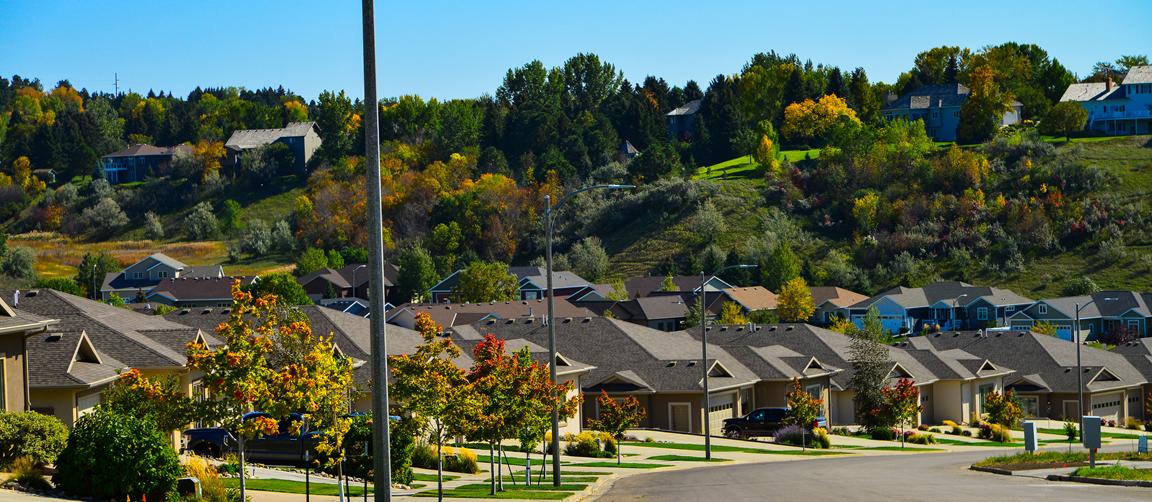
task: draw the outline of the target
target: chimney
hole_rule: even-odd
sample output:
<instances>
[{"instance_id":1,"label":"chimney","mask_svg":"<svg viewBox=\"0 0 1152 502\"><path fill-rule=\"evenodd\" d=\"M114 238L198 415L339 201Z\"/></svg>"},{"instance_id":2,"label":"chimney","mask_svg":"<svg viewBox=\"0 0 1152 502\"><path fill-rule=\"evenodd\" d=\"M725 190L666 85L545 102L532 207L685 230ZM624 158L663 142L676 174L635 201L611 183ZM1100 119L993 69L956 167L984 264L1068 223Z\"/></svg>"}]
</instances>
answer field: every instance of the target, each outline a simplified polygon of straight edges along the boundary
<instances>
[{"instance_id":1,"label":"chimney","mask_svg":"<svg viewBox=\"0 0 1152 502\"><path fill-rule=\"evenodd\" d=\"M1109 76L1106 81L1106 89L1107 91L1111 91L1113 89L1114 83L1111 77L1112 76Z\"/></svg>"}]
</instances>

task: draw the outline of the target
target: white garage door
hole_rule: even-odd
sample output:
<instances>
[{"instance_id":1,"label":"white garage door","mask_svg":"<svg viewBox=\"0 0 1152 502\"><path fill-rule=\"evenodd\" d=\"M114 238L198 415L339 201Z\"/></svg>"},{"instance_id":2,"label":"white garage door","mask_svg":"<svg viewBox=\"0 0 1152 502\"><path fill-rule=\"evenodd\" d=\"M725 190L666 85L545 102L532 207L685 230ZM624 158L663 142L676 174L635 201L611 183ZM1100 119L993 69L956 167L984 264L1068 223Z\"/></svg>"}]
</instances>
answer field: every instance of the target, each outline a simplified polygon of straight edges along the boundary
<instances>
[{"instance_id":1,"label":"white garage door","mask_svg":"<svg viewBox=\"0 0 1152 502\"><path fill-rule=\"evenodd\" d=\"M1119 421L1121 417L1122 408L1124 396L1122 392L1092 397L1092 414L1101 418Z\"/></svg>"},{"instance_id":2,"label":"white garage door","mask_svg":"<svg viewBox=\"0 0 1152 502\"><path fill-rule=\"evenodd\" d=\"M77 418L87 415L95 411L95 407L100 403L100 394L98 393L77 397L77 406L78 414Z\"/></svg>"},{"instance_id":3,"label":"white garage door","mask_svg":"<svg viewBox=\"0 0 1152 502\"><path fill-rule=\"evenodd\" d=\"M708 417L712 435L722 435L723 420L729 418L733 418L735 412L734 407L734 394L730 394L721 395L714 395L710 396L710 409Z\"/></svg>"}]
</instances>

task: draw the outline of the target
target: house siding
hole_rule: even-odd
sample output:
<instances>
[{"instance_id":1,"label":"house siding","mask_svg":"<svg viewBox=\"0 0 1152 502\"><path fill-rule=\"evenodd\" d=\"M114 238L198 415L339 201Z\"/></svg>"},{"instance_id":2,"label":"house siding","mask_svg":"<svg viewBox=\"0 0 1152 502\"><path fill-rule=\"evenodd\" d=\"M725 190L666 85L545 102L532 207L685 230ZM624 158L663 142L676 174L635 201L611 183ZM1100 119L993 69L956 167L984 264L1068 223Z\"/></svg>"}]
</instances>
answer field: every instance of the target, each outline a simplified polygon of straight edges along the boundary
<instances>
[{"instance_id":1,"label":"house siding","mask_svg":"<svg viewBox=\"0 0 1152 502\"><path fill-rule=\"evenodd\" d=\"M3 390L3 409L10 412L15 411L25 411L27 402L26 394L24 338L20 335L6 335L0 337L0 357L2 361L0 368L3 372L2 378Z\"/></svg>"}]
</instances>

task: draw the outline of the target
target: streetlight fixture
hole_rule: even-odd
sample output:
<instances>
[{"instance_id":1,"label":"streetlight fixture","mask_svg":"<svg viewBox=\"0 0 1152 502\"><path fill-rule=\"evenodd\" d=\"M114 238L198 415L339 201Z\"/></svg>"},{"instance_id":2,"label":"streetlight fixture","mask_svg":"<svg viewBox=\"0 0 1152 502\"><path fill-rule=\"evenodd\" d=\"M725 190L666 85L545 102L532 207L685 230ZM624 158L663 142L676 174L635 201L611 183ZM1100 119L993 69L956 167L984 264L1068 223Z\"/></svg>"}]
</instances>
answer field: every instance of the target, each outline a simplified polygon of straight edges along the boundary
<instances>
[{"instance_id":1,"label":"streetlight fixture","mask_svg":"<svg viewBox=\"0 0 1152 502\"><path fill-rule=\"evenodd\" d=\"M708 364L706 314L707 310L705 286L709 277L713 277L724 271L732 269L747 269L759 267L758 265L750 264L736 264L722 267L708 276L701 270L700 303L700 322L702 346L701 366L703 375L703 393L704 431L706 460L711 460L710 398L709 375Z\"/></svg>"},{"instance_id":2,"label":"streetlight fixture","mask_svg":"<svg viewBox=\"0 0 1152 502\"><path fill-rule=\"evenodd\" d=\"M958 324L957 307L958 309L958 301L962 298L969 296L968 294L963 294L954 298L953 301L952 317L953 331L959 331Z\"/></svg>"},{"instance_id":3,"label":"streetlight fixture","mask_svg":"<svg viewBox=\"0 0 1152 502\"><path fill-rule=\"evenodd\" d=\"M368 266L365 264L361 264L353 269L351 273L352 273L352 295L353 299L358 299L357 290L356 275L357 271L363 268L365 268Z\"/></svg>"},{"instance_id":4,"label":"streetlight fixture","mask_svg":"<svg viewBox=\"0 0 1152 502\"><path fill-rule=\"evenodd\" d=\"M598 184L584 187L566 194L553 205L551 195L545 195L546 213L546 234L547 312L549 363L551 382L555 385L558 379L556 361L556 339L554 321L553 264L552 255L554 218L554 211L575 195L589 190L602 189L610 190L635 188L635 185L619 184ZM559 450L559 420L558 409L554 408L552 412L551 430L552 434L550 445L553 457L553 486L561 486Z\"/></svg>"},{"instance_id":5,"label":"streetlight fixture","mask_svg":"<svg viewBox=\"0 0 1152 502\"><path fill-rule=\"evenodd\" d=\"M386 336L386 318L384 306L384 276L381 177L380 163L379 102L377 96L374 12L374 0L362 0L364 93L364 118L366 181L368 188L367 202L369 209L367 223L370 233L369 258L370 272L369 291L369 310L377 315L370 315L371 372L374 389L372 396L373 423L372 428L374 483L375 488L374 497L375 502L391 502L391 463L390 452L387 343Z\"/></svg>"},{"instance_id":6,"label":"streetlight fixture","mask_svg":"<svg viewBox=\"0 0 1152 502\"><path fill-rule=\"evenodd\" d=\"M1082 418L1085 414L1084 399L1083 370L1081 357L1080 320L1080 312L1088 306L1096 302L1094 297L1084 304L1075 303L1075 328L1074 339L1076 346L1077 372L1078 396L1078 411ZM1100 300L1108 302L1119 300L1115 297L1105 297ZM1081 419L1081 430L1083 430L1083 420Z\"/></svg>"}]
</instances>

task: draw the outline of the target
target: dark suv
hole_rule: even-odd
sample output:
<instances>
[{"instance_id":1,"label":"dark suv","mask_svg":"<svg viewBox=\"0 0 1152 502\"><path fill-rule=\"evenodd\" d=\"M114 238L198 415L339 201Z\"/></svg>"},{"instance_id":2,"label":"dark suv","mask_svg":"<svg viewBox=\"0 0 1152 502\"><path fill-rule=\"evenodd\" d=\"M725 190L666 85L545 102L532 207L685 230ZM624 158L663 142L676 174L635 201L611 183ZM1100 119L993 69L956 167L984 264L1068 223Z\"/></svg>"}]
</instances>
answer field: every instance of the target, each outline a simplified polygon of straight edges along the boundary
<instances>
[{"instance_id":1,"label":"dark suv","mask_svg":"<svg viewBox=\"0 0 1152 502\"><path fill-rule=\"evenodd\" d=\"M784 426L784 420L789 410L787 407L771 407L769 408L759 408L743 417L727 419L723 422L723 432L726 437L740 439L745 439L760 436L773 436L777 430ZM818 416L814 425L818 427L827 427L827 422L824 416Z\"/></svg>"}]
</instances>

